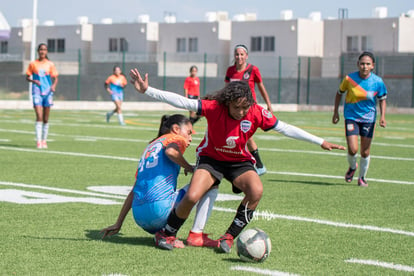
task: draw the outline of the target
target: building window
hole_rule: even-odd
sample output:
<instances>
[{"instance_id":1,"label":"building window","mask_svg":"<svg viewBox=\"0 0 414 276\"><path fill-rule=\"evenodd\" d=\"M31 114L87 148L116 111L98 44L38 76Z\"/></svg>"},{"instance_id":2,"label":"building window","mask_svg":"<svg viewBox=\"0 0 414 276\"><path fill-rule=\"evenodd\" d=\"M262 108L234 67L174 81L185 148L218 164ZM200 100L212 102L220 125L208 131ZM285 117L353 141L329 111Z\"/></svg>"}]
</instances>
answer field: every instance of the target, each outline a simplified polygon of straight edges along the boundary
<instances>
[{"instance_id":1,"label":"building window","mask_svg":"<svg viewBox=\"0 0 414 276\"><path fill-rule=\"evenodd\" d=\"M57 39L57 52L60 53L64 53L65 51L65 39Z\"/></svg>"},{"instance_id":2,"label":"building window","mask_svg":"<svg viewBox=\"0 0 414 276\"><path fill-rule=\"evenodd\" d=\"M175 52L186 52L186 39L184 38L177 38L177 51Z\"/></svg>"},{"instance_id":3,"label":"building window","mask_svg":"<svg viewBox=\"0 0 414 276\"><path fill-rule=\"evenodd\" d=\"M110 38L109 41L109 52L116 52L118 51L118 47L116 46L118 46L117 39L115 38Z\"/></svg>"},{"instance_id":4,"label":"building window","mask_svg":"<svg viewBox=\"0 0 414 276\"><path fill-rule=\"evenodd\" d=\"M198 52L198 38L189 38L189 52Z\"/></svg>"},{"instance_id":5,"label":"building window","mask_svg":"<svg viewBox=\"0 0 414 276\"><path fill-rule=\"evenodd\" d=\"M51 53L57 52L56 51L56 40L54 39L49 39L47 40L47 44L48 52Z\"/></svg>"},{"instance_id":6,"label":"building window","mask_svg":"<svg viewBox=\"0 0 414 276\"><path fill-rule=\"evenodd\" d=\"M265 36L264 39L264 51L267 52L274 52L275 50L275 37L273 36L268 36L270 37Z\"/></svg>"},{"instance_id":7,"label":"building window","mask_svg":"<svg viewBox=\"0 0 414 276\"><path fill-rule=\"evenodd\" d=\"M8 53L8 41L1 41L0 46L0 52L1 54L5 54Z\"/></svg>"},{"instance_id":8,"label":"building window","mask_svg":"<svg viewBox=\"0 0 414 276\"><path fill-rule=\"evenodd\" d=\"M251 37L251 47L250 47L252 52L254 52L261 51L262 49L262 37Z\"/></svg>"},{"instance_id":9,"label":"building window","mask_svg":"<svg viewBox=\"0 0 414 276\"><path fill-rule=\"evenodd\" d=\"M361 50L364 51L372 51L373 49L372 37L370 36L362 36L361 39Z\"/></svg>"},{"instance_id":10,"label":"building window","mask_svg":"<svg viewBox=\"0 0 414 276\"><path fill-rule=\"evenodd\" d=\"M128 52L128 43L126 39L124 38L120 38L120 51L123 52Z\"/></svg>"},{"instance_id":11,"label":"building window","mask_svg":"<svg viewBox=\"0 0 414 276\"><path fill-rule=\"evenodd\" d=\"M358 40L358 36L347 36L347 52L357 52L359 51L358 47L359 43Z\"/></svg>"}]
</instances>

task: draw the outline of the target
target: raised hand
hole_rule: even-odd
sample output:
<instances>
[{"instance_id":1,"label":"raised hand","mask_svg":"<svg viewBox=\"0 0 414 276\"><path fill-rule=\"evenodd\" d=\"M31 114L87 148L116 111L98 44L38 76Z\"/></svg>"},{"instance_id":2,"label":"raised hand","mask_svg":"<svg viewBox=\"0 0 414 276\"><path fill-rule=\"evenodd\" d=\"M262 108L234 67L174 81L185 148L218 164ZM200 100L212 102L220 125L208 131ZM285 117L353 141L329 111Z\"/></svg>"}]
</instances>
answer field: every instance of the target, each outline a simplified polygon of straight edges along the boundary
<instances>
[{"instance_id":1,"label":"raised hand","mask_svg":"<svg viewBox=\"0 0 414 276\"><path fill-rule=\"evenodd\" d=\"M147 90L148 86L148 74L145 74L144 79L141 76L137 68L133 68L135 69L131 69L130 73L131 81L137 91L143 94Z\"/></svg>"}]
</instances>

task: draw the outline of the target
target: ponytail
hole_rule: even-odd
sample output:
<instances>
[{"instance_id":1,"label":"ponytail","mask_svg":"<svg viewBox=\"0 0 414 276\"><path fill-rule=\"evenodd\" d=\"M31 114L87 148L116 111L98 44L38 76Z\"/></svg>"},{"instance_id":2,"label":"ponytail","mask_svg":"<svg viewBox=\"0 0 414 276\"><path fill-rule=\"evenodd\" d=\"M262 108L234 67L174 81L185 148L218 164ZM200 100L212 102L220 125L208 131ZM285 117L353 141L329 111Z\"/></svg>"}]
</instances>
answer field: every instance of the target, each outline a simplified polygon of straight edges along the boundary
<instances>
[{"instance_id":1,"label":"ponytail","mask_svg":"<svg viewBox=\"0 0 414 276\"><path fill-rule=\"evenodd\" d=\"M186 124L191 123L190 119L187 117L181 114L175 114L173 115L163 115L161 119L158 133L156 138L154 138L151 142L163 135L164 135L170 132L173 126L173 125L177 125L181 126Z\"/></svg>"}]
</instances>

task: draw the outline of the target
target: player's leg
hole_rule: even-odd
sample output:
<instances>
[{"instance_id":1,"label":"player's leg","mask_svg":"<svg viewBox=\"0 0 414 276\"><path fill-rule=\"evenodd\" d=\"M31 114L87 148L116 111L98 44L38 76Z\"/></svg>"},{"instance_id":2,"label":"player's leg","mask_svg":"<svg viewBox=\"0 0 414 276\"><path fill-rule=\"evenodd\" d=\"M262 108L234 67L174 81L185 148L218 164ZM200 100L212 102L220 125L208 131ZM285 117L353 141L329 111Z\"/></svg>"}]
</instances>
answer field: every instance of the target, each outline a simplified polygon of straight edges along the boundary
<instances>
[{"instance_id":1,"label":"player's leg","mask_svg":"<svg viewBox=\"0 0 414 276\"><path fill-rule=\"evenodd\" d=\"M125 125L124 121L121 107L122 105L122 100L119 99L115 101L116 109L115 108L117 115L118 113L118 120L120 125Z\"/></svg>"},{"instance_id":2,"label":"player's leg","mask_svg":"<svg viewBox=\"0 0 414 276\"><path fill-rule=\"evenodd\" d=\"M189 188L187 192L176 208L172 210L172 211L168 218L167 223L163 230L156 233L155 237L156 245L161 248L170 250L173 248L172 244L174 243L176 234L183 224L188 217L192 209L195 205L216 181L216 178L212 176L210 172L205 169L201 169L199 163L198 169L194 172Z\"/></svg>"},{"instance_id":3,"label":"player's leg","mask_svg":"<svg viewBox=\"0 0 414 276\"><path fill-rule=\"evenodd\" d=\"M218 186L213 186L199 201L196 208L196 212L193 225L191 229L187 238L187 245L193 246L212 247L218 247L218 241L208 238L208 234L204 233L204 229L207 222L211 214L213 206L218 194Z\"/></svg>"},{"instance_id":4,"label":"player's leg","mask_svg":"<svg viewBox=\"0 0 414 276\"><path fill-rule=\"evenodd\" d=\"M362 125L360 134L361 136L361 143L360 152L361 156L360 163L360 168L358 181L358 185L362 187L367 187L368 185L365 178L369 167L370 159L370 149L375 126L375 124L366 123Z\"/></svg>"},{"instance_id":5,"label":"player's leg","mask_svg":"<svg viewBox=\"0 0 414 276\"><path fill-rule=\"evenodd\" d=\"M351 182L355 173L355 172L358 167L357 161L358 143L359 129L359 125L355 122L351 120L345 120L345 127L347 146L348 153L347 154L347 159L349 166L349 167L345 175L345 181L347 182Z\"/></svg>"},{"instance_id":6,"label":"player's leg","mask_svg":"<svg viewBox=\"0 0 414 276\"><path fill-rule=\"evenodd\" d=\"M45 106L43 109L43 118L42 135L42 147L44 148L48 148L47 143L48 134L49 130L49 123L48 123L50 112L51 107L49 106Z\"/></svg>"},{"instance_id":7,"label":"player's leg","mask_svg":"<svg viewBox=\"0 0 414 276\"><path fill-rule=\"evenodd\" d=\"M261 175L265 174L267 170L265 166L263 164L260 157L259 150L257 145L253 139L253 137L250 137L247 142L247 145L250 152L252 154L256 161L256 169L258 174Z\"/></svg>"},{"instance_id":8,"label":"player's leg","mask_svg":"<svg viewBox=\"0 0 414 276\"><path fill-rule=\"evenodd\" d=\"M35 126L36 139L37 143L37 148L42 148L42 129L43 121L42 123L43 115L43 107L40 105L34 105L34 109L36 117Z\"/></svg>"},{"instance_id":9,"label":"player's leg","mask_svg":"<svg viewBox=\"0 0 414 276\"><path fill-rule=\"evenodd\" d=\"M232 181L232 184L242 191L245 195L245 196L238 208L235 216L233 221L229 227L226 232L219 241L220 243L220 248L224 253L229 253L233 244L234 239L238 236L251 220L253 218L253 214L262 196L263 192L263 186L259 176L254 171L253 165L251 165L251 169L246 171L242 173ZM239 169L239 172L250 168L245 167Z\"/></svg>"}]
</instances>

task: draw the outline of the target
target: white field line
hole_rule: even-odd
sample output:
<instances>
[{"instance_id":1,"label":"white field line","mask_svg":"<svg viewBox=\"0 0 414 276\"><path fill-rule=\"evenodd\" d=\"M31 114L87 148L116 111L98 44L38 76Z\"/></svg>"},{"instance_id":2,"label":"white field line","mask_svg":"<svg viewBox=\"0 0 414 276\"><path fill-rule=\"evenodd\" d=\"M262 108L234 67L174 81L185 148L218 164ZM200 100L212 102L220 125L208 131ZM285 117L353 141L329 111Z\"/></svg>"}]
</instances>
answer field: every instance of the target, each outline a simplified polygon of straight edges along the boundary
<instances>
[{"instance_id":1,"label":"white field line","mask_svg":"<svg viewBox=\"0 0 414 276\"><path fill-rule=\"evenodd\" d=\"M77 190L61 188L57 188L44 186L28 184L11 182L4 181L0 181L0 185L9 186L20 187L24 188L37 189L52 191L56 192L69 193L82 195L93 196L108 198L116 199L120 199L124 200L125 196L103 194L99 193L87 192Z\"/></svg>"},{"instance_id":2,"label":"white field line","mask_svg":"<svg viewBox=\"0 0 414 276\"><path fill-rule=\"evenodd\" d=\"M354 263L368 265L383 267L383 268L387 268L400 271L409 272L414 272L414 267L412 267L404 265L391 263L383 262L376 260L368 260L352 259L348 259L350 260L345 260L345 262L350 263Z\"/></svg>"},{"instance_id":3,"label":"white field line","mask_svg":"<svg viewBox=\"0 0 414 276\"><path fill-rule=\"evenodd\" d=\"M96 158L109 159L126 161L130 161L139 162L139 159L137 158L120 157L114 156L104 155L90 154L71 152L66 152L56 151L46 150L32 149L22 148L8 147L0 146L0 150L9 150L25 152L32 152L50 154L64 155L71 156L76 156L85 157Z\"/></svg>"},{"instance_id":4,"label":"white field line","mask_svg":"<svg viewBox=\"0 0 414 276\"><path fill-rule=\"evenodd\" d=\"M139 158L132 158L116 156L103 155L91 154L72 152L68 152L45 150L34 149L20 148L12 147L0 146L0 150L5 150L25 152L31 152L62 155L75 156L94 158L110 159L117 160L128 161L139 162ZM313 174L293 172L284 172L268 171L267 174L273 174L288 175L297 176L312 177L334 179L342 179L342 176L338 176L317 174ZM410 185L414 185L414 182L409 181L405 181L391 180L381 179L369 178L369 182L373 182L388 183Z\"/></svg>"},{"instance_id":5,"label":"white field line","mask_svg":"<svg viewBox=\"0 0 414 276\"><path fill-rule=\"evenodd\" d=\"M301 153L316 154L320 155L341 156L346 156L346 153L334 152L324 151L320 150L320 151L300 150L279 149L275 148L260 148L260 151L282 152L285 153ZM414 158L398 157L385 156L371 155L371 158L380 159L390 160L405 161L414 161Z\"/></svg>"},{"instance_id":6,"label":"white field line","mask_svg":"<svg viewBox=\"0 0 414 276\"><path fill-rule=\"evenodd\" d=\"M406 231L388 228L383 228L375 226L363 225L359 225L315 219L303 217L294 216L277 214L273 214L268 212L264 212L256 211L254 216L258 218L260 217L266 220L279 219L293 220L295 221L308 222L332 226L336 227L351 228L380 232L385 232L395 234L410 236L414 236L414 232L410 232ZM46 190L67 193L71 193L83 195L103 197L109 198L120 199L125 199L125 196L87 192L77 190L58 188L36 185L3 181L0 181L0 185L8 186L12 186L26 188L41 189ZM213 210L231 213L237 212L235 209L218 207L217 207L213 207Z\"/></svg>"},{"instance_id":7,"label":"white field line","mask_svg":"<svg viewBox=\"0 0 414 276\"><path fill-rule=\"evenodd\" d=\"M344 177L342 176L325 175L319 174L300 173L296 172L281 172L271 171L267 171L268 174L272 174L289 175L295 176L312 177L322 178L339 179L344 179ZM369 182L375 182L386 183L401 184L410 185L414 185L414 182L410 181L409 181L388 180L384 179L368 178Z\"/></svg>"},{"instance_id":8,"label":"white field line","mask_svg":"<svg viewBox=\"0 0 414 276\"><path fill-rule=\"evenodd\" d=\"M263 275L280 276L296 276L299 274L293 274L285 272L269 270L267 269L261 269L252 267L244 266L233 266L229 269L232 270L241 271L250 272Z\"/></svg>"},{"instance_id":9,"label":"white field line","mask_svg":"<svg viewBox=\"0 0 414 276\"><path fill-rule=\"evenodd\" d=\"M112 137L114 138L106 137L86 136L76 135L58 134L49 134L49 136L55 136L71 137L77 140L82 139L83 141L88 140L95 140L116 141L131 142L135 142L142 143L140 142L148 143L149 141L141 139L136 139L120 138ZM260 148L261 151L280 152L313 154L335 156L346 156L346 153L332 152L323 151L297 150L281 149L273 148ZM414 158L398 157L383 156L371 155L371 158L378 159L392 160L403 161L414 161ZM0 132L11 132L23 134L27 134L34 135L34 131L12 130L4 129L0 129ZM193 137L193 141L200 141L203 139L198 137ZM193 142L192 145L196 145Z\"/></svg>"},{"instance_id":10,"label":"white field line","mask_svg":"<svg viewBox=\"0 0 414 276\"><path fill-rule=\"evenodd\" d=\"M308 222L337 227L347 228L351 228L364 230L389 233L410 236L414 237L414 232L412 232L401 230L389 228L385 228L374 226L366 225L362 225L352 224L340 222L336 222L325 220L315 219L303 217L295 216L288 215L274 214L267 212L263 212L257 211L253 214L257 218L263 218L264 220L281 219L291 220L304 222ZM217 207L213 207L213 210L234 213L236 210L228 208Z\"/></svg>"}]
</instances>

